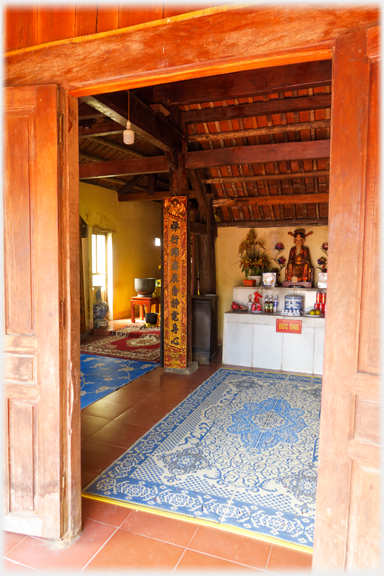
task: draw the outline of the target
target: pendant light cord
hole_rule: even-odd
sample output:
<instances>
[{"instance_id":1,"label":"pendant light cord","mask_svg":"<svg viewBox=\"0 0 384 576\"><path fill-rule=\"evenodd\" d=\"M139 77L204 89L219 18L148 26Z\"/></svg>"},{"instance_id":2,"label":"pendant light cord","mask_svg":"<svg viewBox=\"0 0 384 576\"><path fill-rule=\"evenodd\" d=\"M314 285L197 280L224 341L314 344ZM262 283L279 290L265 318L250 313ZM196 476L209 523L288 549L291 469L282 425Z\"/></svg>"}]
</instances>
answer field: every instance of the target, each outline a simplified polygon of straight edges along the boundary
<instances>
[{"instance_id":1,"label":"pendant light cord","mask_svg":"<svg viewBox=\"0 0 384 576\"><path fill-rule=\"evenodd\" d=\"M130 115L130 94L129 90L127 90L128 94L128 121L129 123Z\"/></svg>"}]
</instances>

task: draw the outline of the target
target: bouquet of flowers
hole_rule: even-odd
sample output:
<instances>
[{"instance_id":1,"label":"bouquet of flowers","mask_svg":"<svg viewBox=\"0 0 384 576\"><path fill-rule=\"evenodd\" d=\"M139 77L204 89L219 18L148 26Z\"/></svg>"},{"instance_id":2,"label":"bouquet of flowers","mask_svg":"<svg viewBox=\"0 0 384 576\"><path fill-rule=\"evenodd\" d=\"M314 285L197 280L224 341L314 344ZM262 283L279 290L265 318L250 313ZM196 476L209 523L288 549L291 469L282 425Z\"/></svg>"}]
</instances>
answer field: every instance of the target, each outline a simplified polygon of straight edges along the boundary
<instances>
[{"instance_id":1,"label":"bouquet of flowers","mask_svg":"<svg viewBox=\"0 0 384 576\"><path fill-rule=\"evenodd\" d=\"M327 268L328 244L327 242L324 242L321 247L322 252L326 255L319 258L317 261L318 266L316 267L322 272L327 272Z\"/></svg>"},{"instance_id":2,"label":"bouquet of flowers","mask_svg":"<svg viewBox=\"0 0 384 576\"><path fill-rule=\"evenodd\" d=\"M267 251L262 243L256 239L256 232L252 227L246 236L245 240L242 241L239 246L238 253L240 257L240 265L242 272L244 272L247 278L250 272L254 275L260 275L264 272L269 271L270 263L268 256L266 254Z\"/></svg>"},{"instance_id":3,"label":"bouquet of flowers","mask_svg":"<svg viewBox=\"0 0 384 576\"><path fill-rule=\"evenodd\" d=\"M279 256L279 255L284 249L284 244L280 242L279 242L275 245L274 249L276 252L275 257L271 259L277 264L278 268L276 268L272 271L276 271L277 275L277 280L279 276L281 271L285 266L286 264L286 258L283 256Z\"/></svg>"}]
</instances>

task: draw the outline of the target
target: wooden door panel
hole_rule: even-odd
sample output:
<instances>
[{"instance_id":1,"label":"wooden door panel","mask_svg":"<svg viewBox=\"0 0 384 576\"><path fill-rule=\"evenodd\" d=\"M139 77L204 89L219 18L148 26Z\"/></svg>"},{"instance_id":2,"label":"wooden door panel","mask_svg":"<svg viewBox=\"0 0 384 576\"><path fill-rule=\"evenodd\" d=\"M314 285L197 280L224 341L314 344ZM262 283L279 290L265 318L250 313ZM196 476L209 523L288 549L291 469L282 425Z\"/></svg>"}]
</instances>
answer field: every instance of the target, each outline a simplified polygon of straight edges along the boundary
<instances>
[{"instance_id":1,"label":"wooden door panel","mask_svg":"<svg viewBox=\"0 0 384 576\"><path fill-rule=\"evenodd\" d=\"M370 93L368 123L368 143L366 189L364 213L363 262L361 300L361 320L359 334L359 341L358 372L379 375L380 351L380 339L372 337L373 334L380 334L380 277L379 230L379 216L380 212L379 197L379 161L380 157L378 133L379 119L378 111L379 99L379 63L375 59L370 62Z\"/></svg>"},{"instance_id":2,"label":"wooden door panel","mask_svg":"<svg viewBox=\"0 0 384 576\"><path fill-rule=\"evenodd\" d=\"M380 385L379 374L380 328L379 324L380 310L379 277L380 273L379 244L379 169L378 34L376 30L351 32L337 39L334 54L330 192L329 279L327 295L327 315L320 437L319 464L313 569L355 569L360 570L378 568L380 564Z\"/></svg>"},{"instance_id":3,"label":"wooden door panel","mask_svg":"<svg viewBox=\"0 0 384 576\"><path fill-rule=\"evenodd\" d=\"M56 85L6 90L4 100L5 107L4 222L5 319L4 326L5 368L4 372L5 410L5 455L6 479L4 525L6 530L51 538L60 538L60 505L61 485L60 446L60 382L59 311L59 240L58 236L59 178L57 119L58 93Z\"/></svg>"}]
</instances>

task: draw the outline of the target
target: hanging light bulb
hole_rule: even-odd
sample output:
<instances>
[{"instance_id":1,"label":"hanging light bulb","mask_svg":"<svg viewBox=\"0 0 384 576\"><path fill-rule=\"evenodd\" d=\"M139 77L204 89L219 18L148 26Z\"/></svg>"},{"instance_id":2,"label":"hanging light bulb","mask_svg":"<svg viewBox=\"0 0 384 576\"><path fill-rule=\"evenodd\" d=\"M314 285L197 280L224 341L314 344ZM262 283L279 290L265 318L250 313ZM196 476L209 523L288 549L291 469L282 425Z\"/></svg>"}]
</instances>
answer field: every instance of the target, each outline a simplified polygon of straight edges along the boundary
<instances>
[{"instance_id":1,"label":"hanging light bulb","mask_svg":"<svg viewBox=\"0 0 384 576\"><path fill-rule=\"evenodd\" d=\"M134 131L132 130L131 123L129 119L130 95L128 89L128 119L127 123L126 128L123 133L123 140L126 145L130 145L134 143L134 139L135 135Z\"/></svg>"},{"instance_id":2,"label":"hanging light bulb","mask_svg":"<svg viewBox=\"0 0 384 576\"><path fill-rule=\"evenodd\" d=\"M123 140L126 145L130 145L134 143L134 138L135 134L133 130L131 128L131 122L129 121L127 121L126 130L124 130L123 135Z\"/></svg>"}]
</instances>

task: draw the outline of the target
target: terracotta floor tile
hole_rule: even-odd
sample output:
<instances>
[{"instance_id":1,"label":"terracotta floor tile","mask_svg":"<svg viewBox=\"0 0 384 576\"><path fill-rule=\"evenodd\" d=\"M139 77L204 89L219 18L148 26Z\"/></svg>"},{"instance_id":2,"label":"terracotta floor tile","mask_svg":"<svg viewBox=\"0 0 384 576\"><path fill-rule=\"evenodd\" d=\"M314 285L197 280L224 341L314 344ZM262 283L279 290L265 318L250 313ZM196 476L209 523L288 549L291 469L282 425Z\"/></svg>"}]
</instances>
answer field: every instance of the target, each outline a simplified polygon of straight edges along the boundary
<instances>
[{"instance_id":1,"label":"terracotta floor tile","mask_svg":"<svg viewBox=\"0 0 384 576\"><path fill-rule=\"evenodd\" d=\"M125 507L83 497L82 498L82 517L108 524L115 527L118 527L135 511Z\"/></svg>"},{"instance_id":2,"label":"terracotta floor tile","mask_svg":"<svg viewBox=\"0 0 384 576\"><path fill-rule=\"evenodd\" d=\"M6 554L16 546L23 540L27 537L26 536L22 534L18 534L13 532L8 532L4 531L3 534L3 552L4 556Z\"/></svg>"},{"instance_id":3,"label":"terracotta floor tile","mask_svg":"<svg viewBox=\"0 0 384 576\"><path fill-rule=\"evenodd\" d=\"M84 519L83 524L83 531L80 537L65 549L59 549L52 543L43 539L28 537L7 555L8 558L22 563L30 567L50 573L55 570L59 569L64 570L74 570L78 571L84 567L93 556L115 531L115 527L88 519Z\"/></svg>"},{"instance_id":4,"label":"terracotta floor tile","mask_svg":"<svg viewBox=\"0 0 384 576\"><path fill-rule=\"evenodd\" d=\"M192 523L155 514L145 512L136 510L123 523L120 528L127 531L158 539L170 543L185 547L187 546L197 529L197 525Z\"/></svg>"},{"instance_id":5,"label":"terracotta floor tile","mask_svg":"<svg viewBox=\"0 0 384 576\"><path fill-rule=\"evenodd\" d=\"M276 572L286 570L292 571L303 570L311 570L312 564L312 555L310 554L285 547L276 545L272 545L272 548L269 560L267 566L267 572Z\"/></svg>"},{"instance_id":6,"label":"terracotta floor tile","mask_svg":"<svg viewBox=\"0 0 384 576\"><path fill-rule=\"evenodd\" d=\"M162 394L160 390L152 394L133 407L134 410L148 412L157 411L162 414L166 413L170 411L179 404L182 398L178 397L176 393L172 395L168 394Z\"/></svg>"},{"instance_id":7,"label":"terracotta floor tile","mask_svg":"<svg viewBox=\"0 0 384 576\"><path fill-rule=\"evenodd\" d=\"M40 573L41 574L42 572L19 563L3 558L2 566L5 571L5 574L8 574L10 572L15 572L21 574L34 574L36 575ZM2 573L4 573L3 570Z\"/></svg>"},{"instance_id":8,"label":"terracotta floor tile","mask_svg":"<svg viewBox=\"0 0 384 576\"><path fill-rule=\"evenodd\" d=\"M130 424L120 421L112 420L114 421L110 422L100 430L88 438L89 441L123 447L126 449L136 442L140 437L144 435L148 428L134 424Z\"/></svg>"},{"instance_id":9,"label":"terracotta floor tile","mask_svg":"<svg viewBox=\"0 0 384 576\"><path fill-rule=\"evenodd\" d=\"M136 390L143 391L152 392L156 390L160 387L160 383L156 380L151 380L143 376L133 381L128 384L130 390Z\"/></svg>"},{"instance_id":10,"label":"terracotta floor tile","mask_svg":"<svg viewBox=\"0 0 384 576\"><path fill-rule=\"evenodd\" d=\"M176 574L181 571L200 570L208 570L217 571L221 570L225 571L230 570L234 571L241 570L246 570L254 572L257 570L255 569L232 562L223 559L197 552L187 549L184 554L175 571Z\"/></svg>"},{"instance_id":11,"label":"terracotta floor tile","mask_svg":"<svg viewBox=\"0 0 384 576\"><path fill-rule=\"evenodd\" d=\"M106 544L97 554L85 569L84 572L95 570L133 570L142 569L146 570L155 569L156 571L160 570L171 573L183 553L184 549L181 547L166 543L150 538L122 530L118 530Z\"/></svg>"},{"instance_id":12,"label":"terracotta floor tile","mask_svg":"<svg viewBox=\"0 0 384 576\"><path fill-rule=\"evenodd\" d=\"M81 440L85 439L101 428L106 424L110 423L110 419L94 416L81 412Z\"/></svg>"},{"instance_id":13,"label":"terracotta floor tile","mask_svg":"<svg viewBox=\"0 0 384 576\"><path fill-rule=\"evenodd\" d=\"M153 392L149 390L137 389L131 389L129 384L113 392L107 397L109 401L116 403L123 407L125 410L141 401L143 399ZM98 401L93 406L97 407Z\"/></svg>"},{"instance_id":14,"label":"terracotta floor tile","mask_svg":"<svg viewBox=\"0 0 384 576\"><path fill-rule=\"evenodd\" d=\"M115 419L115 422L120 422L128 424L135 424L141 426L147 426L151 427L164 417L172 408L161 409L154 407L150 405L143 405L139 404L131 408Z\"/></svg>"},{"instance_id":15,"label":"terracotta floor tile","mask_svg":"<svg viewBox=\"0 0 384 576\"><path fill-rule=\"evenodd\" d=\"M150 395L149 400L151 401L156 405L158 402L160 405L163 403L175 402L180 403L189 395L189 391L184 389L174 388L167 388L162 386L160 389Z\"/></svg>"},{"instance_id":16,"label":"terracotta floor tile","mask_svg":"<svg viewBox=\"0 0 384 576\"><path fill-rule=\"evenodd\" d=\"M82 417L85 416L100 417L105 419L112 420L122 413L131 406L137 402L125 403L121 402L112 400L111 395L108 396L99 400L87 407L82 410L81 413Z\"/></svg>"},{"instance_id":17,"label":"terracotta floor tile","mask_svg":"<svg viewBox=\"0 0 384 576\"><path fill-rule=\"evenodd\" d=\"M89 441L85 439L82 443L82 451L81 464L82 472L90 472L99 474L120 456L125 450L123 447L118 447Z\"/></svg>"},{"instance_id":18,"label":"terracotta floor tile","mask_svg":"<svg viewBox=\"0 0 384 576\"><path fill-rule=\"evenodd\" d=\"M81 484L82 490L92 481L93 481L98 474L97 474L93 472L88 472L82 471L81 474Z\"/></svg>"},{"instance_id":19,"label":"terracotta floor tile","mask_svg":"<svg viewBox=\"0 0 384 576\"><path fill-rule=\"evenodd\" d=\"M199 526L197 531L192 540L188 546L189 549L219 557L231 561L240 563L255 568L264 569L266 568L272 545L272 544L239 534L228 532L220 529L212 528L205 526Z\"/></svg>"}]
</instances>

